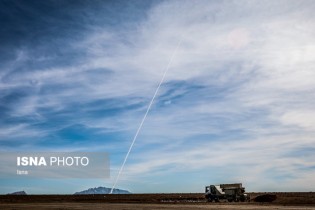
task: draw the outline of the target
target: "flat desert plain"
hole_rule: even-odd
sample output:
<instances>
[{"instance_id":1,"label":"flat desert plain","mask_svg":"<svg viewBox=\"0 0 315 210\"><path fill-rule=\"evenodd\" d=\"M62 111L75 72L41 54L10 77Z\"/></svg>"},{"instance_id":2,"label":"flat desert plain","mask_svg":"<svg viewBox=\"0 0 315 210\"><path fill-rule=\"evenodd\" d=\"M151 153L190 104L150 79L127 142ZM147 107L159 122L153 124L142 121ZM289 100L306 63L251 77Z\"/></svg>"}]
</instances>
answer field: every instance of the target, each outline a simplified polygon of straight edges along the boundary
<instances>
[{"instance_id":1,"label":"flat desert plain","mask_svg":"<svg viewBox=\"0 0 315 210\"><path fill-rule=\"evenodd\" d=\"M299 193L269 193L277 196L276 200L269 202L255 202L254 198L267 193L250 193L251 198L251 202L228 202L223 200L219 203L209 203L205 201L202 193L183 193L161 194L141 194L119 195L0 195L0 210L15 210L19 209L24 210L38 209L57 210L68 210L89 209L96 210L100 209L123 210L155 210L178 209L188 210L189 209L237 209L256 210L260 209L277 210L285 209L286 210L315 209L315 193L311 192Z\"/></svg>"},{"instance_id":2,"label":"flat desert plain","mask_svg":"<svg viewBox=\"0 0 315 210\"><path fill-rule=\"evenodd\" d=\"M109 210L166 210L171 209L178 210L203 209L207 210L224 209L256 210L265 209L272 210L308 210L315 209L315 206L292 206L274 205L270 204L266 205L248 204L249 205L235 204L229 204L223 205L219 204L208 204L204 205L198 204L162 204L132 204L94 203L33 203L29 203L27 204L0 204L0 209L5 210L18 210L16 209L27 210L39 209L50 210L79 210L83 209L100 210L108 209Z\"/></svg>"}]
</instances>

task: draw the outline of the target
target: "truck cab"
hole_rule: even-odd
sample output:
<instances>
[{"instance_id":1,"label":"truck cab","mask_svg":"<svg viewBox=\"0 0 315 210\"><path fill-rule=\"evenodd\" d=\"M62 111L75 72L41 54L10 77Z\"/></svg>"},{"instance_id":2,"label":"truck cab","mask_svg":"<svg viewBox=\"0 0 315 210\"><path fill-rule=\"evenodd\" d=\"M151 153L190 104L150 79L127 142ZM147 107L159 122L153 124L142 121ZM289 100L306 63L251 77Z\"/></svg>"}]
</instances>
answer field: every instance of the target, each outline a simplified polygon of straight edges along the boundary
<instances>
[{"instance_id":1,"label":"truck cab","mask_svg":"<svg viewBox=\"0 0 315 210\"><path fill-rule=\"evenodd\" d=\"M205 195L206 199L210 202L214 201L219 202L219 200L224 198L225 196L225 192L223 192L219 185L209 185L211 186L206 186L205 189Z\"/></svg>"}]
</instances>

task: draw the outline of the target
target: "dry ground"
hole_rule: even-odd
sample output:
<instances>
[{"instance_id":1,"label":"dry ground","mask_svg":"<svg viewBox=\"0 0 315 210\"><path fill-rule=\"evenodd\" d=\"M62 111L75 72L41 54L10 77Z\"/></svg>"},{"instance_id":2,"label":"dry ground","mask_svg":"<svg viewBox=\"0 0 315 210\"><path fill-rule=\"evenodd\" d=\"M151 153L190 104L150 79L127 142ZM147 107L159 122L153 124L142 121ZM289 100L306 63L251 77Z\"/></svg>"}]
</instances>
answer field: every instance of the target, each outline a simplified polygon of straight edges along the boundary
<instances>
[{"instance_id":1,"label":"dry ground","mask_svg":"<svg viewBox=\"0 0 315 210\"><path fill-rule=\"evenodd\" d=\"M289 193L270 193L276 195L277 199L271 203L260 203L254 202L254 198L265 193L250 193L251 198L251 202L236 202L230 203L224 200L219 203L206 203L203 193L184 193L162 194L141 194L119 195L0 195L0 210L31 210L35 209L54 210L69 210L88 209L97 210L101 209L106 210L153 210L180 209L184 210L193 209L226 209L255 210L261 209L276 210L298 210L302 209L306 210L315 209L315 192Z\"/></svg>"},{"instance_id":2,"label":"dry ground","mask_svg":"<svg viewBox=\"0 0 315 210\"><path fill-rule=\"evenodd\" d=\"M308 210L315 209L315 206L285 206L275 205L267 204L269 205L253 204L226 204L222 205L218 204L159 204L130 204L96 203L35 203L31 203L25 204L0 204L0 210L32 210L36 209L51 210L77 210L81 209L102 210L161 210L187 210L194 209L207 210L224 209L255 210L262 210L266 209L271 210Z\"/></svg>"}]
</instances>

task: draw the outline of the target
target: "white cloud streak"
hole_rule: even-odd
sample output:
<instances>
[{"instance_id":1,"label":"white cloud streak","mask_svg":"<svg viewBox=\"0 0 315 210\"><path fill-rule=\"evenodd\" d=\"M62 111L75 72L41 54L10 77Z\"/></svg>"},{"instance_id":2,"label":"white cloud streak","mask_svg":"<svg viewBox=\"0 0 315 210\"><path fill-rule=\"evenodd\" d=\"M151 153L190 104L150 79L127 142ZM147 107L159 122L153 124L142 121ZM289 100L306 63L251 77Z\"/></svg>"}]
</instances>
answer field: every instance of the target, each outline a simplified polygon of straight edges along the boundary
<instances>
[{"instance_id":1,"label":"white cloud streak","mask_svg":"<svg viewBox=\"0 0 315 210\"><path fill-rule=\"evenodd\" d=\"M294 189L308 189L312 187L309 181L314 173L314 160L312 155L307 157L298 155L282 156L298 149L311 147L314 143L315 120L315 76L314 1L166 1L149 10L146 18L131 30L123 33L91 26L92 32L79 42L73 43L73 48L88 54L82 62L69 67L53 67L15 76L5 84L0 84L1 89L23 86L30 81L35 80L39 90L48 85L68 84L63 90L48 92L36 99L36 94L14 107L13 115L36 113L39 108L47 107L59 111L67 108L74 103L84 104L96 100L122 98L140 107L121 113L117 116L104 119L90 119L82 118L77 121L89 128L97 128L134 133L135 127L144 112L144 105L152 95L177 40L183 35L182 45L166 79L167 84L162 87L161 95L167 94L170 89L175 89L162 107L157 103L149 115L135 153L131 154L134 158L124 176L129 181L128 176L132 178L164 173L169 174L185 171L188 173L195 170L204 171L207 167L208 172L216 168L227 173L230 165L236 165L241 172L234 175L235 180L243 174L257 190L263 189L263 185L257 184L257 180L262 180L271 185L278 181L276 177L292 175L289 179ZM31 57L21 52L17 56L17 63ZM186 82L188 90L175 86L176 82ZM203 92L188 88L191 84L201 86ZM283 190L289 189L283 180ZM310 168L300 171L300 167ZM119 142L110 145L119 146ZM209 137L200 138L201 134ZM175 98L183 95L182 99Z\"/></svg>"}]
</instances>

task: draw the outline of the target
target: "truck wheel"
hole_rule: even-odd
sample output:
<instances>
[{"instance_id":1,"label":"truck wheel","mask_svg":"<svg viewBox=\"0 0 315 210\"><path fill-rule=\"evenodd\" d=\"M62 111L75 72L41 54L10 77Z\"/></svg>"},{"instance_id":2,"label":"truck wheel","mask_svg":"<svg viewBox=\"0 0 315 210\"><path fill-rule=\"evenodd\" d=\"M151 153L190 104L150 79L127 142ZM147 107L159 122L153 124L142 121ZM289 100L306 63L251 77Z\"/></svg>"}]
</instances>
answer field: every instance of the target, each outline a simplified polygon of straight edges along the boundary
<instances>
[{"instance_id":1,"label":"truck wheel","mask_svg":"<svg viewBox=\"0 0 315 210\"><path fill-rule=\"evenodd\" d=\"M232 202L234 200L232 199L228 199L228 202Z\"/></svg>"},{"instance_id":2,"label":"truck wheel","mask_svg":"<svg viewBox=\"0 0 315 210\"><path fill-rule=\"evenodd\" d=\"M208 202L212 202L213 201L212 198L208 198Z\"/></svg>"}]
</instances>

